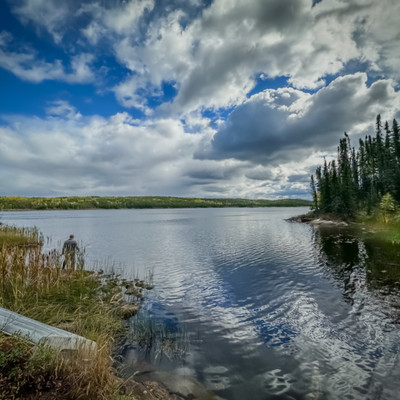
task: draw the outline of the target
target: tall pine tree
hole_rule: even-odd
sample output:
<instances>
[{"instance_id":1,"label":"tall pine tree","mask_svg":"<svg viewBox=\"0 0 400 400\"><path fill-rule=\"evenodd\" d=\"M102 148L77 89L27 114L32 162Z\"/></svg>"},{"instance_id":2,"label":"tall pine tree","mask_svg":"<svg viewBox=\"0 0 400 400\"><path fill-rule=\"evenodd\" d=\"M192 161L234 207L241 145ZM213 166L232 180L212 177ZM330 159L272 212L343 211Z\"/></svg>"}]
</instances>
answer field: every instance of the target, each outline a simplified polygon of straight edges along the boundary
<instances>
[{"instance_id":1,"label":"tall pine tree","mask_svg":"<svg viewBox=\"0 0 400 400\"><path fill-rule=\"evenodd\" d=\"M339 141L337 161L334 160L328 163L325 159L323 166L317 168L315 175L311 181L311 186L314 208L318 212L328 213L332 212L342 217L347 218L354 216L361 208L370 212L379 205L381 199L387 194L391 195L395 201L400 202L400 130L397 122L394 118L391 131L387 121L384 125L384 135L380 114L376 118L375 131L375 137L369 136L359 140L359 146L358 150L351 146L349 135L345 133L343 138Z\"/></svg>"}]
</instances>

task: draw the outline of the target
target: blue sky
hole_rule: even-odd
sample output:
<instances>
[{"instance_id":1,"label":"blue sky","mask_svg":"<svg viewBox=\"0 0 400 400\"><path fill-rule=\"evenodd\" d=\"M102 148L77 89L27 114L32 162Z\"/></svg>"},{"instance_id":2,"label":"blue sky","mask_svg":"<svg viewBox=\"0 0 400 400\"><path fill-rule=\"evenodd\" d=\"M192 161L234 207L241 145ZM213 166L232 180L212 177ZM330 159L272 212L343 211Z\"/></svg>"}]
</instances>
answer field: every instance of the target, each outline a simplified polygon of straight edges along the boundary
<instances>
[{"instance_id":1,"label":"blue sky","mask_svg":"<svg viewBox=\"0 0 400 400\"><path fill-rule=\"evenodd\" d=\"M347 131L356 145L358 137L371 132L376 113L389 120L399 117L400 31L397 19L400 12L398 0L323 0L314 4L311 0L134 0L0 0L0 132L2 139L0 159L0 181L3 195L50 196L75 195L170 195L175 196L269 198L292 197L309 198L309 177L325 157L334 156L340 136Z\"/></svg>"}]
</instances>

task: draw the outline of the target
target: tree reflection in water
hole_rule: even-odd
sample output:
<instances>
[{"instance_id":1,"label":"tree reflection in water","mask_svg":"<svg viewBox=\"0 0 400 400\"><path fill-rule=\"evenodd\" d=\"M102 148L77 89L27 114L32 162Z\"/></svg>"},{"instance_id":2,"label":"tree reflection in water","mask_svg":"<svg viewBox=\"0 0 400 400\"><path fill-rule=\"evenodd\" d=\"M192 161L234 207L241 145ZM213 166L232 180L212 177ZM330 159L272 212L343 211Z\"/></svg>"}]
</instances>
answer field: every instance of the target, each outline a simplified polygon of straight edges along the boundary
<instances>
[{"instance_id":1,"label":"tree reflection in water","mask_svg":"<svg viewBox=\"0 0 400 400\"><path fill-rule=\"evenodd\" d=\"M319 261L343 290L343 296L346 302L353 306L355 297L362 294L364 301L373 302L373 301L384 302L382 312L391 318L394 323L400 323L400 246L392 243L363 235L354 228L343 227L319 226L314 229L314 237Z\"/></svg>"}]
</instances>

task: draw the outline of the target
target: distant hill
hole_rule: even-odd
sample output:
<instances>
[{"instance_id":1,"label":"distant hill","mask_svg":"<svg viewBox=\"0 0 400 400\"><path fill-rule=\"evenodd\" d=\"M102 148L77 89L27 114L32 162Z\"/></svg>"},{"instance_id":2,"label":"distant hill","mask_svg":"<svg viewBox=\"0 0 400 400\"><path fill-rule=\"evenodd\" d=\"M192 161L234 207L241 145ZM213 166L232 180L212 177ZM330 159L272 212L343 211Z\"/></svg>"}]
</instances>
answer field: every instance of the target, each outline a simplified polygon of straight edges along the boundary
<instances>
[{"instance_id":1,"label":"distant hill","mask_svg":"<svg viewBox=\"0 0 400 400\"><path fill-rule=\"evenodd\" d=\"M55 197L51 198L39 197L0 197L0 210L40 210L63 209L149 209L172 208L213 208L236 207L290 207L311 206L311 201L300 199L260 200L236 199L209 199L193 198L171 197L101 197L97 196L79 197Z\"/></svg>"}]
</instances>

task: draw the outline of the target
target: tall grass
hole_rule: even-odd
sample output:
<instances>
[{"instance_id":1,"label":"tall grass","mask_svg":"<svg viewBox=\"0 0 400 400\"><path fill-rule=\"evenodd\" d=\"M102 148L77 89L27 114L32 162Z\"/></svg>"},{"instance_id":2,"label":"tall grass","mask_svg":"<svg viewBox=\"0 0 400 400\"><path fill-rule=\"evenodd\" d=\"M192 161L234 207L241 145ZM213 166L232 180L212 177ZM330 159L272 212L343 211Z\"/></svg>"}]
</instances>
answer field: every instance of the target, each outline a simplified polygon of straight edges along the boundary
<instances>
[{"instance_id":1,"label":"tall grass","mask_svg":"<svg viewBox=\"0 0 400 400\"><path fill-rule=\"evenodd\" d=\"M4 399L11 399L40 390L50 390L57 393L57 399L113 399L121 382L113 373L111 354L114 340L118 335L124 332L126 328L111 300L121 289L119 285L105 283L104 279L93 273L84 270L83 265L76 270L62 269L62 257L59 251L53 250L47 253L42 252L41 237L37 231L10 227L0 225L0 306L40 321L75 333L97 342L97 350L88 361L86 353L78 351L68 356L49 350L52 355L47 358L47 367L36 362L32 364L32 357L37 360L38 349L33 350L32 346L23 344L23 339L0 337L0 385L3 391ZM20 349L20 352L10 354L9 349ZM40 384L41 381L46 381L47 389ZM14 375L10 374L11 364L14 369ZM15 340L10 347L10 340Z\"/></svg>"},{"instance_id":2,"label":"tall grass","mask_svg":"<svg viewBox=\"0 0 400 400\"><path fill-rule=\"evenodd\" d=\"M357 217L357 221L367 232L370 236L371 234L377 239L379 239L390 243L390 242L397 245L400 244L400 212L397 212L390 215L389 219L387 215L384 219L384 217L381 210L376 209L370 216L365 213L360 213Z\"/></svg>"},{"instance_id":3,"label":"tall grass","mask_svg":"<svg viewBox=\"0 0 400 400\"><path fill-rule=\"evenodd\" d=\"M43 242L43 237L40 233L36 228L21 228L13 226L3 225L5 224L0 223L0 246L4 244L8 247L13 245L26 246L32 245L35 246Z\"/></svg>"}]
</instances>

